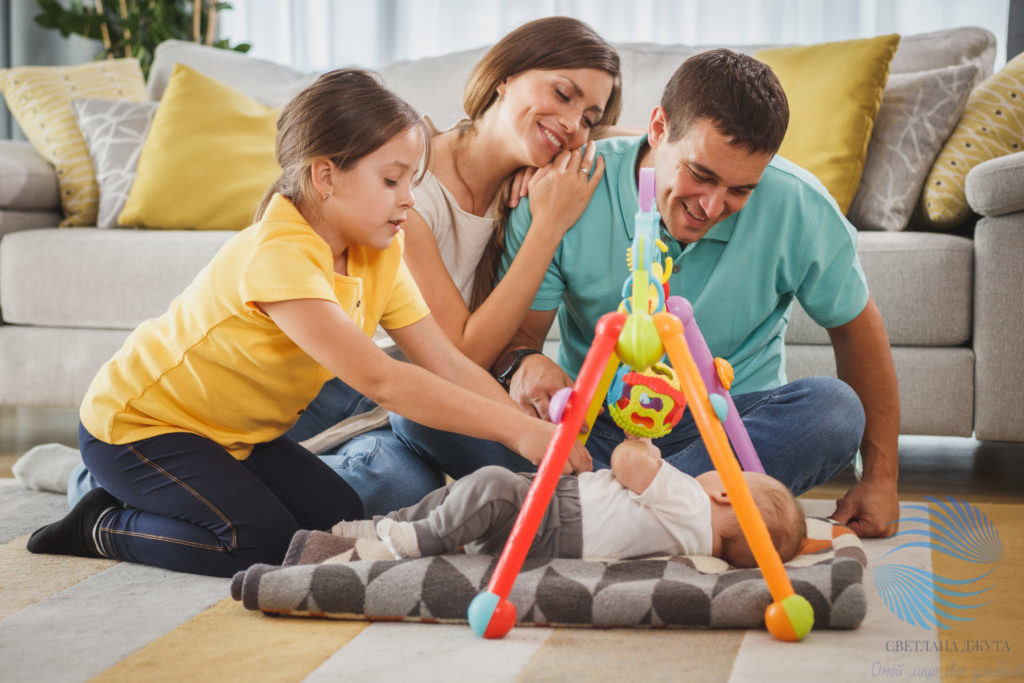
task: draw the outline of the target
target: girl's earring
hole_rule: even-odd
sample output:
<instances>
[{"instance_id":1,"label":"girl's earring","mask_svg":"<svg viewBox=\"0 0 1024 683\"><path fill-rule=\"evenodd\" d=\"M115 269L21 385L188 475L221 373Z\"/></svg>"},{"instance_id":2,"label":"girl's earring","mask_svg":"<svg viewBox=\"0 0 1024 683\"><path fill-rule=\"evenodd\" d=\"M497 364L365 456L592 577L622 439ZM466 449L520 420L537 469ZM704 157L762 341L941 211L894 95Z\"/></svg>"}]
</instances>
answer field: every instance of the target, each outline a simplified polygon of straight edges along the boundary
<instances>
[{"instance_id":1,"label":"girl's earring","mask_svg":"<svg viewBox=\"0 0 1024 683\"><path fill-rule=\"evenodd\" d=\"M327 193L322 194L322 199L326 201L328 199L329 199L332 193L332 191L328 191Z\"/></svg>"}]
</instances>

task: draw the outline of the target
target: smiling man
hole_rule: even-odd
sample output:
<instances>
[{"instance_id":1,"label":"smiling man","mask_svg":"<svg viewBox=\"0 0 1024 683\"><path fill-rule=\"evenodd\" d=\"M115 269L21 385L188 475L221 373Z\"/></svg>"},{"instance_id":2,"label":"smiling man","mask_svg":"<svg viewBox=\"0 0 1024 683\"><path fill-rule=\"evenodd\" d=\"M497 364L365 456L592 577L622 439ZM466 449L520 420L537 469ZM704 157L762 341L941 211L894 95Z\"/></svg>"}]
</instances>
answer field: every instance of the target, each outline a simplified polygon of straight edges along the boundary
<instances>
[{"instance_id":1,"label":"smiling man","mask_svg":"<svg viewBox=\"0 0 1024 683\"><path fill-rule=\"evenodd\" d=\"M864 460L864 476L838 503L834 517L863 536L891 535L898 512L896 480L899 407L895 374L885 329L869 292L856 252L856 233L822 184L806 171L776 155L790 118L785 93L769 66L729 50L711 50L687 59L672 77L643 137L599 140L598 153L605 159L605 173L585 213L563 238L530 311L495 370L522 408L546 417L550 395L573 381L591 344L599 317L618 308L627 274L626 250L633 238L639 167L655 168L662 237L675 264L669 282L671 293L688 299L713 355L726 358L736 370L732 395L766 471L799 494L833 477L851 462L859 447ZM817 377L788 382L785 374L784 335L795 299L831 335L840 379ZM713 468L689 412L670 434L655 441L668 463L694 476ZM596 468L605 465L624 433L604 414L594 424L587 444ZM505 265L513 259L531 223L528 200L512 212L506 231ZM448 446L476 465L506 463L493 449ZM557 363L537 353L557 315L562 339ZM438 444L420 432L408 440Z\"/></svg>"}]
</instances>

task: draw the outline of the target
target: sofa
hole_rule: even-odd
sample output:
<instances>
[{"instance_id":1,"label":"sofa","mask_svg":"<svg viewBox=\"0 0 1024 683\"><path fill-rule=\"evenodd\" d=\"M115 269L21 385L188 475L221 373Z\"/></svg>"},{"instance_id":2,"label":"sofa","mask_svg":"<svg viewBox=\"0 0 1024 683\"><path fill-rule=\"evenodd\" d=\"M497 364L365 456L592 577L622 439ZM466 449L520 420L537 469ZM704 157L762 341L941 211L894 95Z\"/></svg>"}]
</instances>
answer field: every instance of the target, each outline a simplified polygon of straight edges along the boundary
<instances>
[{"instance_id":1,"label":"sofa","mask_svg":"<svg viewBox=\"0 0 1024 683\"><path fill-rule=\"evenodd\" d=\"M966 178L969 218L952 230L918 224L920 207L905 226L881 229L859 224L853 209L847 212L858 231L858 249L870 288L886 323L899 379L902 434L974 436L980 440L1024 441L1024 343L1024 160L1023 152L1002 155L974 166ZM62 218L61 185L54 168L29 142L4 140L0 148L0 405L75 407L96 371L140 321L161 313L233 231L138 228L57 227ZM159 101L177 64L185 64L265 104L278 106L315 76L249 57L171 40L159 47L146 87L147 98ZM968 93L992 76L995 38L983 29L965 28L903 37L887 65L878 122L902 77L940 68L972 64ZM379 70L384 82L443 128L459 119L462 88L472 66L485 50L480 49L389 65ZM683 59L702 48L684 45L618 44L623 64L623 125L644 126L670 74ZM786 359L789 378L836 372L828 336L795 305L788 330ZM868 167L888 151L875 141L883 129L876 123L857 193L867 193ZM737 46L742 51L760 56L766 46ZM866 215L882 204L868 199ZM555 329L549 343L558 344Z\"/></svg>"}]
</instances>

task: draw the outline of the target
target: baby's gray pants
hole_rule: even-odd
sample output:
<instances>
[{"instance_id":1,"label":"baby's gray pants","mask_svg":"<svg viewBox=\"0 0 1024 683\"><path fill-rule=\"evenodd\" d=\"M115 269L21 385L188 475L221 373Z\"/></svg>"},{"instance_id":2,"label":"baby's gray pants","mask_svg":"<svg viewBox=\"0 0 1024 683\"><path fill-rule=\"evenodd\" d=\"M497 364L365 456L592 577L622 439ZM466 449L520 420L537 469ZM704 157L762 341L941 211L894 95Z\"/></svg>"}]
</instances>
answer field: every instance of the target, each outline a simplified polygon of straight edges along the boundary
<instances>
[{"instance_id":1,"label":"baby's gray pants","mask_svg":"<svg viewBox=\"0 0 1024 683\"><path fill-rule=\"evenodd\" d=\"M421 552L424 556L455 552L462 545L468 553L497 555L502 551L536 474L516 473L500 466L487 466L427 495L419 503L384 515L398 521L413 522ZM582 527L578 480L572 476L561 476L529 551L529 556L549 558L578 558L582 556Z\"/></svg>"}]
</instances>

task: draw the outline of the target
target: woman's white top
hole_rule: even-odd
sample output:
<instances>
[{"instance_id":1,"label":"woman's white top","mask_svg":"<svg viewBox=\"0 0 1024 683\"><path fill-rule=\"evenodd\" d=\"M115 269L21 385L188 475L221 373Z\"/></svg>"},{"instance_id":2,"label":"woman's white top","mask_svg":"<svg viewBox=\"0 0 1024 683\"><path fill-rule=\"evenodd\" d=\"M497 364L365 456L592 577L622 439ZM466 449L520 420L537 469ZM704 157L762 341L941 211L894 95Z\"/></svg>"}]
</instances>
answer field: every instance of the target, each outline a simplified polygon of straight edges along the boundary
<instances>
[{"instance_id":1,"label":"woman's white top","mask_svg":"<svg viewBox=\"0 0 1024 683\"><path fill-rule=\"evenodd\" d=\"M469 303L472 293L476 269L495 228L497 220L497 199L492 204L484 216L478 216L466 211L459 206L452 194L430 171L426 171L419 185L414 188L415 205L414 209L424 220L432 231L440 251L443 262L465 301Z\"/></svg>"}]
</instances>

